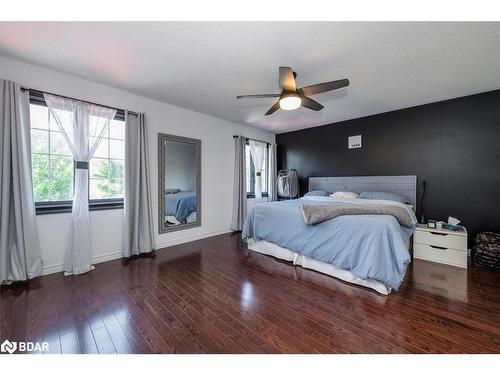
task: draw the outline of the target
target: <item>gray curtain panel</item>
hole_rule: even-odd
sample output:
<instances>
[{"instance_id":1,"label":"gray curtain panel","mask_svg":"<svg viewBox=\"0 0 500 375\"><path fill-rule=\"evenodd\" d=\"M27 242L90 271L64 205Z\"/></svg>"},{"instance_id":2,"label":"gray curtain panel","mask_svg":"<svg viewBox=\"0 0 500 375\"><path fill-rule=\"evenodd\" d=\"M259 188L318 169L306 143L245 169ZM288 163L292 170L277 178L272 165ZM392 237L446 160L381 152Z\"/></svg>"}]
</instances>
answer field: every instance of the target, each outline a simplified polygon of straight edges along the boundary
<instances>
[{"instance_id":1,"label":"gray curtain panel","mask_svg":"<svg viewBox=\"0 0 500 375\"><path fill-rule=\"evenodd\" d=\"M150 252L154 250L153 235L153 222L152 217L148 154L147 132L144 114L131 114L126 110L125 159L125 188L124 211L124 240L122 253L124 257L128 257Z\"/></svg>"},{"instance_id":2,"label":"gray curtain panel","mask_svg":"<svg viewBox=\"0 0 500 375\"><path fill-rule=\"evenodd\" d=\"M0 80L0 223L0 284L9 284L16 281L24 281L41 275L42 266L36 222L32 181L29 106L29 92L22 92L19 85L9 81Z\"/></svg>"},{"instance_id":3,"label":"gray curtain panel","mask_svg":"<svg viewBox=\"0 0 500 375\"><path fill-rule=\"evenodd\" d=\"M234 186L233 187L233 203L231 229L234 231L242 231L247 212L246 181L246 159L245 152L246 138L242 136L234 137L235 153Z\"/></svg>"},{"instance_id":4,"label":"gray curtain panel","mask_svg":"<svg viewBox=\"0 0 500 375\"><path fill-rule=\"evenodd\" d=\"M269 176L268 180L269 188L268 201L277 201L277 146L275 143L271 143L269 147Z\"/></svg>"}]
</instances>

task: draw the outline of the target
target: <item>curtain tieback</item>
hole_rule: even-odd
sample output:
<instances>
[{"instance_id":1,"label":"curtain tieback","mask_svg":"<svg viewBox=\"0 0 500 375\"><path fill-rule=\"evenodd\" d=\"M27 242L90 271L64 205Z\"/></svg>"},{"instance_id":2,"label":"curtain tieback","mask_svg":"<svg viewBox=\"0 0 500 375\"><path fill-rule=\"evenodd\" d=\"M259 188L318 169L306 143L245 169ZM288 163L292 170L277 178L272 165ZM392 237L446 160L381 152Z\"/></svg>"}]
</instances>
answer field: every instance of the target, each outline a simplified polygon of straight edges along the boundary
<instances>
[{"instance_id":1,"label":"curtain tieback","mask_svg":"<svg viewBox=\"0 0 500 375\"><path fill-rule=\"evenodd\" d=\"M89 168L89 162L87 161L75 161L75 169L81 169L88 170Z\"/></svg>"}]
</instances>

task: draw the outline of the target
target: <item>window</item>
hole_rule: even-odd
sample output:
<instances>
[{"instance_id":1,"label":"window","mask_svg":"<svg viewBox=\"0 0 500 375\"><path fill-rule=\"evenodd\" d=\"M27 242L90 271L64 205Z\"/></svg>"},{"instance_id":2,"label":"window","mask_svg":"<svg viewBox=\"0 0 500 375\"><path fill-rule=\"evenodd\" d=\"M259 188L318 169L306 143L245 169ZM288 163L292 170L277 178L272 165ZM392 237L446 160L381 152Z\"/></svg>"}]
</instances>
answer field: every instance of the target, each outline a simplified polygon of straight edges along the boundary
<instances>
[{"instance_id":1,"label":"window","mask_svg":"<svg viewBox=\"0 0 500 375\"><path fill-rule=\"evenodd\" d=\"M125 126L124 121L112 120L106 132L90 162L89 169L89 200L120 198L123 199L124 193L124 157L125 148L124 144L125 134Z\"/></svg>"},{"instance_id":2,"label":"window","mask_svg":"<svg viewBox=\"0 0 500 375\"><path fill-rule=\"evenodd\" d=\"M255 195L255 170L253 162L251 157L249 144L247 143L245 148L246 162L246 189L248 198L253 198ZM261 173L261 188L262 196L266 197L268 193L268 160L269 150L270 149L266 148L266 154L264 159L263 166Z\"/></svg>"},{"instance_id":3,"label":"window","mask_svg":"<svg viewBox=\"0 0 500 375\"><path fill-rule=\"evenodd\" d=\"M56 122L49 113L48 109L43 101L43 95L38 94L35 98L31 98L30 103L32 163L33 187L37 214L63 212L70 212L73 193L74 169L74 163L72 155ZM124 152L125 126L123 113L119 113L111 122L89 165L89 206L91 210L117 208L123 208L124 184Z\"/></svg>"},{"instance_id":4,"label":"window","mask_svg":"<svg viewBox=\"0 0 500 375\"><path fill-rule=\"evenodd\" d=\"M73 187L73 158L71 152L67 146L61 132L59 131L55 122L49 120L49 115L47 107L30 104L31 130L32 170L35 202L68 201L72 199Z\"/></svg>"}]
</instances>

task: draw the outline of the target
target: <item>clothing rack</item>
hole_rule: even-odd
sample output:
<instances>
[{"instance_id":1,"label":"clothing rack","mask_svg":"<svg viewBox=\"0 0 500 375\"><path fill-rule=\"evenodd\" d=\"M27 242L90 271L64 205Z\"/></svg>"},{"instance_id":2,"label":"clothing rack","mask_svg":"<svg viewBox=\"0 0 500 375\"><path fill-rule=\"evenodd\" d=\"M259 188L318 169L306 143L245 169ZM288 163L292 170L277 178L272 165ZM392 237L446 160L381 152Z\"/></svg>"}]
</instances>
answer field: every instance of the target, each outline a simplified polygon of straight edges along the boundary
<instances>
[{"instance_id":1,"label":"clothing rack","mask_svg":"<svg viewBox=\"0 0 500 375\"><path fill-rule=\"evenodd\" d=\"M69 99L84 102L95 105L103 107L112 109L123 112L124 115L125 111L126 110L104 105L98 103L90 102L90 101L58 94L56 94L45 91L23 87L21 87L21 91L23 92L27 91L36 95L42 98L44 93L52 95L58 96ZM128 112L129 114L137 116L138 114L137 112L129 111Z\"/></svg>"}]
</instances>

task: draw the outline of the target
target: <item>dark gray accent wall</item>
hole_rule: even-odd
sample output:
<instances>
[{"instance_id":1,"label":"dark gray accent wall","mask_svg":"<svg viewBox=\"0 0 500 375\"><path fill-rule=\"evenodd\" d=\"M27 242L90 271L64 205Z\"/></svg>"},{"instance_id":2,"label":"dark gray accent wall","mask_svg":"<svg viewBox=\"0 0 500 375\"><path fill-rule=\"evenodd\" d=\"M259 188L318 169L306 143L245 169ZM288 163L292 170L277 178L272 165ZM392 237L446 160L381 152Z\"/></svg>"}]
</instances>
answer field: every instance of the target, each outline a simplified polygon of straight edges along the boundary
<instances>
[{"instance_id":1,"label":"dark gray accent wall","mask_svg":"<svg viewBox=\"0 0 500 375\"><path fill-rule=\"evenodd\" d=\"M277 135L278 153L278 169L297 169L300 180L301 195L307 191L307 178L313 176L417 175L419 203L422 190L421 180L427 180L427 190L424 207L427 218L446 220L449 215L460 218L469 231L469 240L477 232L487 230L500 231L500 89L479 94L322 126ZM362 135L362 149L347 148L348 136ZM420 219L420 206L416 212Z\"/></svg>"}]
</instances>

